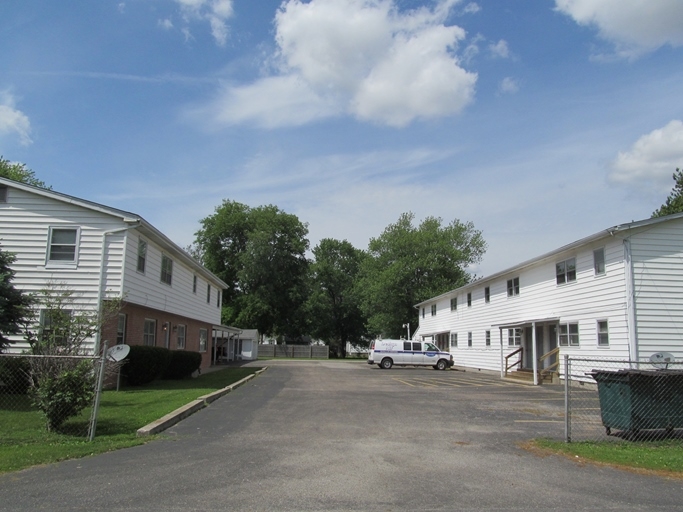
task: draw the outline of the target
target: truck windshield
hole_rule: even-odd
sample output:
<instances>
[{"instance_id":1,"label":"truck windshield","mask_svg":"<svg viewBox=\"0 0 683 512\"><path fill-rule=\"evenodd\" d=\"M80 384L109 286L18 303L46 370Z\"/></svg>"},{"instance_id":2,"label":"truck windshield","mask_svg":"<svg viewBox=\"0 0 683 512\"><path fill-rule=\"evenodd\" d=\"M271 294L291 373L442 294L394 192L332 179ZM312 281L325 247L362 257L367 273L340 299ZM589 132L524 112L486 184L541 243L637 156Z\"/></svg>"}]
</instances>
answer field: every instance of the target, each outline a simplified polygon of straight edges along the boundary
<instances>
[{"instance_id":1,"label":"truck windshield","mask_svg":"<svg viewBox=\"0 0 683 512\"><path fill-rule=\"evenodd\" d=\"M426 350L429 351L439 351L439 350L436 346L431 343L426 343Z\"/></svg>"}]
</instances>

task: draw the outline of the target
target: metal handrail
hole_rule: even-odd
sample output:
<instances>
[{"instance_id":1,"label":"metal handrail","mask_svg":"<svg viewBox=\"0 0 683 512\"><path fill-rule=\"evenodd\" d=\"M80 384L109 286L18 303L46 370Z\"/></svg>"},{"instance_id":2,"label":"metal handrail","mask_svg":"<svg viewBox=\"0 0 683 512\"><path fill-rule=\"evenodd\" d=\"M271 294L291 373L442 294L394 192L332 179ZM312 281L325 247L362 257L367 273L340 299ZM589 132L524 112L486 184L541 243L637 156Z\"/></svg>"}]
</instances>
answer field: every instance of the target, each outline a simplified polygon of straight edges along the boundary
<instances>
[{"instance_id":1,"label":"metal handrail","mask_svg":"<svg viewBox=\"0 0 683 512\"><path fill-rule=\"evenodd\" d=\"M521 347L516 350L505 356L506 365L505 370L505 376L507 376L509 369L517 365L521 366L523 359L523 347ZM520 354L519 359L515 362L509 365L509 359L518 353Z\"/></svg>"}]
</instances>

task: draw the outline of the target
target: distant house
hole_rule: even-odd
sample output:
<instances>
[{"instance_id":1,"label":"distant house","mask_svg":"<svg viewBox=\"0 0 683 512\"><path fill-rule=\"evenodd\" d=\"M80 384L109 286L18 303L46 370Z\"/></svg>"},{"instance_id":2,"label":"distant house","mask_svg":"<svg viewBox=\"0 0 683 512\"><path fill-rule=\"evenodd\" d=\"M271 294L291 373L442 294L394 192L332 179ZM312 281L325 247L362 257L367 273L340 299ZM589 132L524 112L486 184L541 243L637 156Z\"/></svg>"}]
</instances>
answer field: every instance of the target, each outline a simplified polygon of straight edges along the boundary
<instances>
[{"instance_id":1,"label":"distant house","mask_svg":"<svg viewBox=\"0 0 683 512\"><path fill-rule=\"evenodd\" d=\"M216 326L213 331L213 360L215 364L227 363L228 362L246 360L256 360L258 357L258 348L259 332L255 329L239 329L234 327L222 326Z\"/></svg>"},{"instance_id":2,"label":"distant house","mask_svg":"<svg viewBox=\"0 0 683 512\"><path fill-rule=\"evenodd\" d=\"M506 372L507 366L521 357L521 368L532 369L537 383L539 372L561 362L564 353L575 357L616 358L634 361L645 360L654 353L664 351L673 354L677 360L683 360L683 213L618 225L416 305L419 315L419 326L414 339L429 340L452 352L457 365Z\"/></svg>"},{"instance_id":3,"label":"distant house","mask_svg":"<svg viewBox=\"0 0 683 512\"><path fill-rule=\"evenodd\" d=\"M0 178L0 249L16 255L14 286L27 292L38 292L50 282L62 283L77 294L77 307L83 310L97 310L102 301L111 295L124 298L124 305L119 318L104 327L102 338L98 336L88 342L90 347L96 354L106 339L110 345L120 343L166 347L173 350L191 350L203 353L202 367L209 367L212 329L220 324L222 291L227 285L139 215L52 191ZM14 350L23 348L21 337L15 337Z\"/></svg>"}]
</instances>

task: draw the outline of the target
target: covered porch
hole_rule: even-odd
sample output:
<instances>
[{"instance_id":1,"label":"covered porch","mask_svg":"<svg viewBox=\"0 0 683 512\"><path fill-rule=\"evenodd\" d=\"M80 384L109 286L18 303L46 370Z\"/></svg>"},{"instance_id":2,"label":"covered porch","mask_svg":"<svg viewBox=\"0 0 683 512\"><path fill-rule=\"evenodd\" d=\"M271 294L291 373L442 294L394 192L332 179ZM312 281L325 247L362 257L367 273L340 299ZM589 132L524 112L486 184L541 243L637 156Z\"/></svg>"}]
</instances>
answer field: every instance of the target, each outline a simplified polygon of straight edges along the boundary
<instances>
[{"instance_id":1,"label":"covered porch","mask_svg":"<svg viewBox=\"0 0 683 512\"><path fill-rule=\"evenodd\" d=\"M559 317L541 318L501 323L491 326L499 329L500 345L500 366L501 378L505 378L514 372L526 372L532 375L534 385L539 385L545 377L556 378L559 367L559 352L558 337Z\"/></svg>"}]
</instances>

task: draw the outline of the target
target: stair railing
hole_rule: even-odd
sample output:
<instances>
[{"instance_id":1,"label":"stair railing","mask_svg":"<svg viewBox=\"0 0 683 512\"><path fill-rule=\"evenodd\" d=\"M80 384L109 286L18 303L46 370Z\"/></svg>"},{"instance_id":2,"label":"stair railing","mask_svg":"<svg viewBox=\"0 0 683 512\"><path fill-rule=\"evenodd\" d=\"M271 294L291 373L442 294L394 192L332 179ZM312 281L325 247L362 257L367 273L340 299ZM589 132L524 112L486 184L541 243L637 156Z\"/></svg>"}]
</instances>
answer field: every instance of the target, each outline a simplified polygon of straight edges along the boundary
<instances>
[{"instance_id":1,"label":"stair railing","mask_svg":"<svg viewBox=\"0 0 683 512\"><path fill-rule=\"evenodd\" d=\"M553 373L559 370L559 357L560 347L556 347L556 348L544 354L538 358L538 366L539 370L538 373L540 381L543 381L546 376L552 376ZM547 368L543 368L543 362L548 359L554 355L558 355L554 363L550 364Z\"/></svg>"},{"instance_id":2,"label":"stair railing","mask_svg":"<svg viewBox=\"0 0 683 512\"><path fill-rule=\"evenodd\" d=\"M505 376L507 376L508 372L512 367L517 366L520 368L523 360L523 347L520 347L506 356L505 357ZM509 363L509 359L513 357L519 353L519 359L513 363Z\"/></svg>"}]
</instances>

